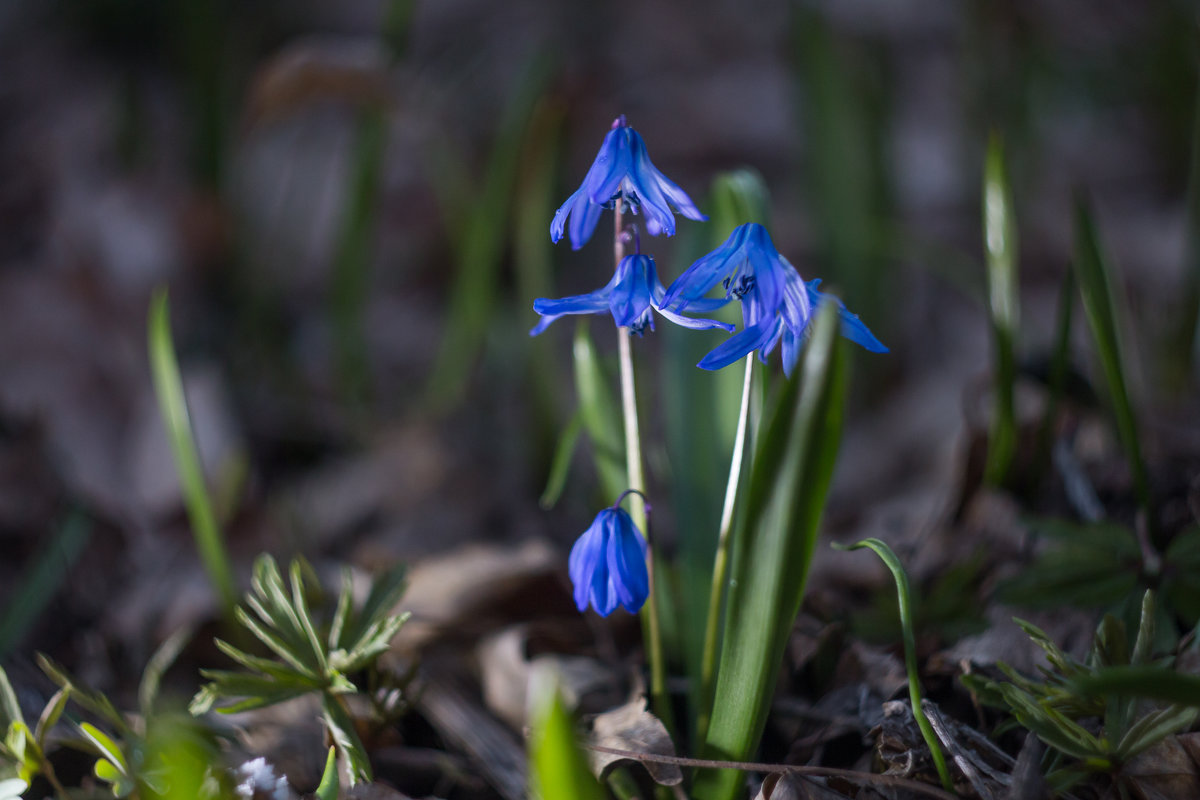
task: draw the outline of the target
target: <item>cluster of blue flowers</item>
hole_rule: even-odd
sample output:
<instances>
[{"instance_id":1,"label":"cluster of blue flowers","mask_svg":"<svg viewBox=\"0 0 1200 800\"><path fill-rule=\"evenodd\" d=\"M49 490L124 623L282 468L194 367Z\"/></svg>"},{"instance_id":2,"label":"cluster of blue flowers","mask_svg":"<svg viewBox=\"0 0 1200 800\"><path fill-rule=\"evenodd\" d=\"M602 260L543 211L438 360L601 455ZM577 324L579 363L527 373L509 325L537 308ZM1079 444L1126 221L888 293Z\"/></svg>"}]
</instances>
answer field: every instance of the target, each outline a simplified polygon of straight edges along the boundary
<instances>
[{"instance_id":1,"label":"cluster of blue flowers","mask_svg":"<svg viewBox=\"0 0 1200 800\"><path fill-rule=\"evenodd\" d=\"M732 333L735 327L715 320L683 316L683 310L713 311L736 299L741 303L743 329L709 352L697 365L705 370L718 370L757 350L763 363L780 342L784 373L792 374L815 310L827 302L837 303L842 335L873 353L888 350L838 298L817 291L821 280L804 281L794 267L777 251L766 228L753 222L737 227L724 244L695 262L666 289L660 281L652 258L639 252L622 258L607 285L591 293L557 299L537 299L533 308L542 318L530 333L537 336L562 315L611 313L617 326L640 336L647 326L654 330L652 310L675 324L694 329L720 328ZM645 217L647 233L674 235L675 220L672 208L690 220L707 220L685 192L652 164L641 136L621 116L614 122L580 188L558 209L550 226L551 239L557 243L567 231L576 250L591 238L603 210L619 205ZM618 503L600 513L572 549L568 566L580 611L590 604L605 617L619 605L635 613L649 596L644 538ZM707 297L721 283L725 297Z\"/></svg>"}]
</instances>

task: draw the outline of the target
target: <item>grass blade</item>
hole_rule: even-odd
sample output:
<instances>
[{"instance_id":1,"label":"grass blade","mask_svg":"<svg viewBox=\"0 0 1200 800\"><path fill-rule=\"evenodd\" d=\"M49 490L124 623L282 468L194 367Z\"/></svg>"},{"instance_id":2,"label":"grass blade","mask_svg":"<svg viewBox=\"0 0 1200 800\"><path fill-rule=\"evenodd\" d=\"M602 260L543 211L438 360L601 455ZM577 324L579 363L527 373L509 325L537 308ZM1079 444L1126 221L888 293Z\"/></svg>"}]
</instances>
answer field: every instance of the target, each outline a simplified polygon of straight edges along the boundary
<instances>
[{"instance_id":1,"label":"grass blade","mask_svg":"<svg viewBox=\"0 0 1200 800\"><path fill-rule=\"evenodd\" d=\"M758 441L733 548L733 557L722 648L709 728L702 752L708 758L744 761L755 751L761 738L788 634L800 605L840 439L845 391L845 353L839 339L835 304L827 303L816 315L799 374L782 385ZM733 800L740 788L740 773L729 769L699 773L692 793L697 800Z\"/></svg>"},{"instance_id":2,"label":"grass blade","mask_svg":"<svg viewBox=\"0 0 1200 800\"><path fill-rule=\"evenodd\" d=\"M553 455L545 488L539 500L540 508L550 509L557 503L565 487L570 468L572 458L583 430L583 415L578 409L572 416L562 433Z\"/></svg>"},{"instance_id":3,"label":"grass blade","mask_svg":"<svg viewBox=\"0 0 1200 800\"><path fill-rule=\"evenodd\" d=\"M887 544L878 539L868 538L848 547L835 543L834 547L841 550L853 550L868 548L875 552L891 572L897 587L899 614L901 624L910 697L913 714L932 756L943 786L948 792L953 792L954 788L939 741L921 705L921 692L916 652L916 644L913 623L911 591L907 575L899 560Z\"/></svg>"},{"instance_id":4,"label":"grass blade","mask_svg":"<svg viewBox=\"0 0 1200 800\"><path fill-rule=\"evenodd\" d=\"M152 296L148 324L148 349L153 380L162 418L166 427L195 540L202 561L228 620L237 602L229 559L212 505L194 438L170 329L167 291L160 287Z\"/></svg>"},{"instance_id":5,"label":"grass blade","mask_svg":"<svg viewBox=\"0 0 1200 800\"><path fill-rule=\"evenodd\" d=\"M556 687L545 692L550 696L542 698L533 724L529 750L531 784L534 796L549 800L560 798L575 800L601 800L604 796L577 744L574 723Z\"/></svg>"},{"instance_id":6,"label":"grass blade","mask_svg":"<svg viewBox=\"0 0 1200 800\"><path fill-rule=\"evenodd\" d=\"M48 542L32 566L25 571L25 575L19 586L13 591L0 619L0 657L6 655L23 637L67 578L71 567L79 557L90 538L92 529L90 522L82 512L76 510L70 513Z\"/></svg>"},{"instance_id":7,"label":"grass blade","mask_svg":"<svg viewBox=\"0 0 1200 800\"><path fill-rule=\"evenodd\" d=\"M1079 200L1076 205L1074 266L1081 293L1083 305L1103 369L1120 441L1128 459L1133 478L1135 495L1142 509L1149 513L1149 485L1142 457L1134 409L1130 398L1123 361L1117 308L1111 271L1102 252L1091 214L1083 201Z\"/></svg>"},{"instance_id":8,"label":"grass blade","mask_svg":"<svg viewBox=\"0 0 1200 800\"><path fill-rule=\"evenodd\" d=\"M336 747L331 746L328 751L326 763L323 774L315 794L316 800L335 800L339 797L340 785L337 766Z\"/></svg>"},{"instance_id":9,"label":"grass blade","mask_svg":"<svg viewBox=\"0 0 1200 800\"><path fill-rule=\"evenodd\" d=\"M1003 485L1007 479L1016 445L1016 428L1014 403L1015 365L1015 340L1019 319L1018 277L1016 264L1018 248L1016 224L1003 149L999 138L994 133L989 142L986 156L983 195L984 243L987 263L989 308L993 332L995 405L988 445L985 481L994 486Z\"/></svg>"}]
</instances>

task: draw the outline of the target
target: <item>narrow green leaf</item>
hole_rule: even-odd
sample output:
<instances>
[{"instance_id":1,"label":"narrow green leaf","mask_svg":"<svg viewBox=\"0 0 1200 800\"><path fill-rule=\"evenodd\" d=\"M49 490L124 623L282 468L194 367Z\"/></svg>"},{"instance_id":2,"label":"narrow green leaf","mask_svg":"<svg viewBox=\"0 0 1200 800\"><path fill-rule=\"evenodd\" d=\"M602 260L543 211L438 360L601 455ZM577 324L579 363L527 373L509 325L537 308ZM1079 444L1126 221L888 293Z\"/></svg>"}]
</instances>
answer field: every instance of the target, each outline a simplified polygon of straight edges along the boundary
<instances>
[{"instance_id":1,"label":"narrow green leaf","mask_svg":"<svg viewBox=\"0 0 1200 800\"><path fill-rule=\"evenodd\" d=\"M540 508L550 509L557 503L565 487L573 456L583 429L583 414L577 409L563 430L555 449L548 474L546 486L539 500Z\"/></svg>"},{"instance_id":2,"label":"narrow green leaf","mask_svg":"<svg viewBox=\"0 0 1200 800\"><path fill-rule=\"evenodd\" d=\"M459 230L454 239L455 271L444 335L425 397L429 406L440 410L457 404L465 388L470 369L484 342L493 313L493 307L510 226L512 198L522 138L536 102L543 93L551 73L550 59L538 57L528 63L499 123L499 133L489 158L487 171L480 185L456 198L460 202L469 197L475 199L469 206L443 207L443 216L448 219L462 218L450 224ZM444 153L437 161L441 163L457 160ZM431 176L435 187L442 181L442 174Z\"/></svg>"},{"instance_id":3,"label":"narrow green leaf","mask_svg":"<svg viewBox=\"0 0 1200 800\"><path fill-rule=\"evenodd\" d=\"M129 771L128 764L120 748L108 735L89 723L83 722L80 726L81 731L102 758L108 760L123 775L127 775Z\"/></svg>"},{"instance_id":4,"label":"narrow green leaf","mask_svg":"<svg viewBox=\"0 0 1200 800\"><path fill-rule=\"evenodd\" d=\"M1146 666L1113 666L1097 670L1093 674L1076 677L1071 682L1071 687L1080 694L1101 697L1113 694L1119 694L1190 706L1200 706L1200 676L1177 673L1162 667Z\"/></svg>"},{"instance_id":5,"label":"narrow green leaf","mask_svg":"<svg viewBox=\"0 0 1200 800\"><path fill-rule=\"evenodd\" d=\"M762 176L757 170L745 167L719 174L713 181L711 196L711 235L715 246L724 241L736 227L753 221L769 228L770 193Z\"/></svg>"},{"instance_id":6,"label":"narrow green leaf","mask_svg":"<svg viewBox=\"0 0 1200 800\"><path fill-rule=\"evenodd\" d=\"M1019 321L1019 306L1017 264L1017 232L1013 204L1001 140L994 133L989 141L985 163L983 193L983 217L984 239L988 277L988 298L993 335L995 404L989 438L985 480L992 485L1002 485L1007 479L1016 446L1016 426L1014 401L1015 369L1015 342Z\"/></svg>"},{"instance_id":7,"label":"narrow green leaf","mask_svg":"<svg viewBox=\"0 0 1200 800\"><path fill-rule=\"evenodd\" d=\"M325 768L318 787L315 794L316 800L338 800L340 789L340 784L336 757L337 751L336 747L331 746L328 750Z\"/></svg>"},{"instance_id":8,"label":"narrow green leaf","mask_svg":"<svg viewBox=\"0 0 1200 800\"><path fill-rule=\"evenodd\" d=\"M534 797L544 800L602 800L604 795L577 743L575 725L556 688L545 691L546 697L539 698L533 722L529 748L530 760L530 779Z\"/></svg>"},{"instance_id":9,"label":"narrow green leaf","mask_svg":"<svg viewBox=\"0 0 1200 800\"><path fill-rule=\"evenodd\" d=\"M816 315L798 375L783 384L755 449L744 508L736 529L723 640L709 730L702 751L705 757L727 760L746 760L755 752L763 731L787 637L801 603L840 438L845 387L844 353L838 338L838 321L834 304L826 304ZM740 773L731 769L700 772L693 789L696 800L730 800L740 789Z\"/></svg>"},{"instance_id":10,"label":"narrow green leaf","mask_svg":"<svg viewBox=\"0 0 1200 800\"><path fill-rule=\"evenodd\" d=\"M253 568L252 589L255 595L265 604L262 608L253 605L265 622L271 625L278 631L295 655L310 656L311 643L287 590L275 560L265 553L259 555L255 560ZM314 663L309 666L316 668L318 664Z\"/></svg>"},{"instance_id":11,"label":"narrow green leaf","mask_svg":"<svg viewBox=\"0 0 1200 800\"><path fill-rule=\"evenodd\" d=\"M153 380L161 414L170 441L196 544L209 578L228 617L237 603L228 554L212 505L194 438L170 329L167 290L160 287L152 296L148 321L148 349Z\"/></svg>"},{"instance_id":12,"label":"narrow green leaf","mask_svg":"<svg viewBox=\"0 0 1200 800\"><path fill-rule=\"evenodd\" d=\"M0 725L6 728L10 722L23 722L24 718L14 690L4 669L0 666L0 712L4 715L0 720Z\"/></svg>"},{"instance_id":13,"label":"narrow green leaf","mask_svg":"<svg viewBox=\"0 0 1200 800\"><path fill-rule=\"evenodd\" d=\"M1133 476L1135 493L1141 508L1149 514L1149 485L1142 456L1135 413L1129 391L1123 361L1118 309L1112 271L1103 255L1091 214L1081 199L1076 205L1074 266L1079 285L1084 308L1103 370L1116 423L1117 433L1126 454Z\"/></svg>"},{"instance_id":14,"label":"narrow green leaf","mask_svg":"<svg viewBox=\"0 0 1200 800\"><path fill-rule=\"evenodd\" d=\"M1200 715L1200 708L1173 706L1153 711L1144 716L1131 726L1113 750L1120 761L1128 761L1161 741L1166 737L1190 728Z\"/></svg>"},{"instance_id":15,"label":"narrow green leaf","mask_svg":"<svg viewBox=\"0 0 1200 800\"><path fill-rule=\"evenodd\" d=\"M342 572L341 588L336 608L327 639L330 652L342 648L342 640L344 632L350 623L353 610L353 572L349 566L344 566Z\"/></svg>"},{"instance_id":16,"label":"narrow green leaf","mask_svg":"<svg viewBox=\"0 0 1200 800\"><path fill-rule=\"evenodd\" d=\"M349 765L348 775L350 786L354 786L360 778L368 782L372 780L372 772L368 756L362 743L358 736L352 719L337 697L327 693L322 696L323 719L333 741Z\"/></svg>"},{"instance_id":17,"label":"narrow green leaf","mask_svg":"<svg viewBox=\"0 0 1200 800\"><path fill-rule=\"evenodd\" d=\"M140 710L143 718L152 717L162 677L175 661L182 650L191 639L194 632L192 626L184 626L177 630L161 643L152 655L144 669L138 692Z\"/></svg>"},{"instance_id":18,"label":"narrow green leaf","mask_svg":"<svg viewBox=\"0 0 1200 800\"><path fill-rule=\"evenodd\" d=\"M44 746L45 738L58 722L70 697L70 689L66 687L61 687L52 696L43 709L35 728L34 738L40 746Z\"/></svg>"},{"instance_id":19,"label":"narrow green leaf","mask_svg":"<svg viewBox=\"0 0 1200 800\"><path fill-rule=\"evenodd\" d=\"M315 626L312 621L305 594L302 562L298 559L294 559L290 567L291 594L292 604L320 673L325 675L328 671L328 664L325 652L324 644L318 635Z\"/></svg>"},{"instance_id":20,"label":"narrow green leaf","mask_svg":"<svg viewBox=\"0 0 1200 800\"><path fill-rule=\"evenodd\" d=\"M604 496L614 498L627 488L624 450L623 425L619 410L610 390L611 382L602 365L589 332L586 319L582 319L577 324L574 341L575 386L584 427L592 444L593 456Z\"/></svg>"},{"instance_id":21,"label":"narrow green leaf","mask_svg":"<svg viewBox=\"0 0 1200 800\"><path fill-rule=\"evenodd\" d=\"M349 630L349 635L343 637L342 647L351 650L358 646L368 628L392 615L407 588L407 570L405 565L398 562L373 579L368 596Z\"/></svg>"},{"instance_id":22,"label":"narrow green leaf","mask_svg":"<svg viewBox=\"0 0 1200 800\"><path fill-rule=\"evenodd\" d=\"M237 620L254 634L257 638L299 672L315 680L321 680L321 673L317 672L312 665L302 660L302 654L297 652L279 637L254 619L239 607L235 613Z\"/></svg>"},{"instance_id":23,"label":"narrow green leaf","mask_svg":"<svg viewBox=\"0 0 1200 800\"><path fill-rule=\"evenodd\" d=\"M835 548L845 550L869 548L882 560L892 574L897 588L898 605L905 655L905 664L908 680L912 712L933 759L943 786L949 792L953 792L954 788L939 741L921 705L921 693L917 660L915 635L913 625L911 591L906 572L895 554L885 542L874 538L868 538L848 547L834 543Z\"/></svg>"},{"instance_id":24,"label":"narrow green leaf","mask_svg":"<svg viewBox=\"0 0 1200 800\"><path fill-rule=\"evenodd\" d=\"M63 584L91 536L92 527L86 515L78 510L72 510L45 543L32 565L25 568L21 580L8 596L8 600L0 615L0 658L8 653L25 635Z\"/></svg>"},{"instance_id":25,"label":"narrow green leaf","mask_svg":"<svg viewBox=\"0 0 1200 800\"><path fill-rule=\"evenodd\" d=\"M101 717L119 732L121 736L126 736L131 732L123 716L106 696L99 692L87 688L80 684L59 665L43 654L39 653L36 658L39 666L50 679L59 686L70 690L72 699L76 704Z\"/></svg>"}]
</instances>

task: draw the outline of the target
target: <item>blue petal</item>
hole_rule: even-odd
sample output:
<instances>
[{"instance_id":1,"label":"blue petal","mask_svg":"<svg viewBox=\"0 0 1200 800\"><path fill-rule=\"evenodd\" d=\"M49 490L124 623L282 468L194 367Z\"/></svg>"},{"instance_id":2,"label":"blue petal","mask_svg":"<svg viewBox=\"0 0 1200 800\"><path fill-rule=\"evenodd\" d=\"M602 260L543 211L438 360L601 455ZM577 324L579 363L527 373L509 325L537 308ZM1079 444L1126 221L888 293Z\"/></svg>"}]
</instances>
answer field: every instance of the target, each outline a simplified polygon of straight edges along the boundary
<instances>
[{"instance_id":1,"label":"blue petal","mask_svg":"<svg viewBox=\"0 0 1200 800\"><path fill-rule=\"evenodd\" d=\"M647 228L653 233L662 232L673 236L675 229L674 217L667 200L660 187L659 180L661 174L653 165L649 158L643 141L640 136L630 129L631 167L629 181L637 193L643 210L647 218Z\"/></svg>"},{"instance_id":2,"label":"blue petal","mask_svg":"<svg viewBox=\"0 0 1200 800\"><path fill-rule=\"evenodd\" d=\"M833 295L826 294L818 291L817 287L821 282L820 278L806 283L807 292L810 304L815 309L822 303L826 301L832 301L837 303L840 322L840 332L842 336L859 345L871 352L886 353L890 350L881 343L857 316L848 310L840 299Z\"/></svg>"},{"instance_id":3,"label":"blue petal","mask_svg":"<svg viewBox=\"0 0 1200 800\"><path fill-rule=\"evenodd\" d=\"M629 612L636 613L643 605L649 595L649 580L645 557L646 545L627 512L619 508L614 510L611 531L607 544L607 561L609 580L621 605Z\"/></svg>"},{"instance_id":4,"label":"blue petal","mask_svg":"<svg viewBox=\"0 0 1200 800\"><path fill-rule=\"evenodd\" d=\"M797 361L804 341L804 337L793 333L791 329L785 329L782 334L782 353L784 375L790 377Z\"/></svg>"},{"instance_id":5,"label":"blue petal","mask_svg":"<svg viewBox=\"0 0 1200 800\"><path fill-rule=\"evenodd\" d=\"M567 218L573 208L576 201L582 192L582 188L576 190L557 210L551 223L550 232L552 242L556 243L560 241L563 235Z\"/></svg>"},{"instance_id":6,"label":"blue petal","mask_svg":"<svg viewBox=\"0 0 1200 800\"><path fill-rule=\"evenodd\" d=\"M607 584L606 531L606 512L601 512L576 542L571 551L568 562L569 572L574 588L574 598L579 611L584 611L595 596L595 588L598 581L603 585Z\"/></svg>"},{"instance_id":7,"label":"blue petal","mask_svg":"<svg viewBox=\"0 0 1200 800\"><path fill-rule=\"evenodd\" d=\"M624 257L618 266L616 282L613 286L609 300L609 307L617 326L639 329L647 323L652 299L651 292L651 277L654 273L653 261L649 256L638 254Z\"/></svg>"},{"instance_id":8,"label":"blue petal","mask_svg":"<svg viewBox=\"0 0 1200 800\"><path fill-rule=\"evenodd\" d=\"M783 291L781 313L785 324L794 336L799 337L803 335L812 317L813 306L807 286L793 268Z\"/></svg>"},{"instance_id":9,"label":"blue petal","mask_svg":"<svg viewBox=\"0 0 1200 800\"><path fill-rule=\"evenodd\" d=\"M778 335L782 323L776 318L763 321L757 325L745 328L708 353L698 364L700 368L708 370L717 370L737 361L753 351L773 342Z\"/></svg>"},{"instance_id":10,"label":"blue petal","mask_svg":"<svg viewBox=\"0 0 1200 800\"><path fill-rule=\"evenodd\" d=\"M666 292L664 305L682 310L687 305L702 298L730 272L730 263L741 257L741 249L745 239L747 226L738 226L722 245L696 261L681 275L673 282ZM735 261L732 266L739 266Z\"/></svg>"},{"instance_id":11,"label":"blue petal","mask_svg":"<svg viewBox=\"0 0 1200 800\"><path fill-rule=\"evenodd\" d=\"M610 289L606 287L591 293L558 299L540 298L534 302L534 310L543 317L530 332L530 336L536 336L543 332L555 321L562 316L595 313L602 313L608 310L608 297Z\"/></svg>"},{"instance_id":12,"label":"blue petal","mask_svg":"<svg viewBox=\"0 0 1200 800\"><path fill-rule=\"evenodd\" d=\"M582 188L575 194L576 200L571 213L570 232L573 250L579 250L590 239L596 227L603 210L603 206L592 203Z\"/></svg>"},{"instance_id":13,"label":"blue petal","mask_svg":"<svg viewBox=\"0 0 1200 800\"><path fill-rule=\"evenodd\" d=\"M616 127L607 134L598 154L587 174L581 187L593 203L603 206L608 205L631 170L633 159L631 154L630 135L632 129L625 127Z\"/></svg>"}]
</instances>

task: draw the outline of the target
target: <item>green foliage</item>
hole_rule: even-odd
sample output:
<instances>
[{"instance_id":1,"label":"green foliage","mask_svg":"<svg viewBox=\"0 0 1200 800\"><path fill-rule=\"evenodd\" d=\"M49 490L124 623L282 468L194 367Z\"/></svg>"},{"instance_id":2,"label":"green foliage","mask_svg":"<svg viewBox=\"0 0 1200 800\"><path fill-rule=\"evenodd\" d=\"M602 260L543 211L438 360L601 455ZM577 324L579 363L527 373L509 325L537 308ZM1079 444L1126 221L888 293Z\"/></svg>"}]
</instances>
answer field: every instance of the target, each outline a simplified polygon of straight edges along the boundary
<instances>
[{"instance_id":1,"label":"green foliage","mask_svg":"<svg viewBox=\"0 0 1200 800\"><path fill-rule=\"evenodd\" d=\"M337 800L340 789L340 783L337 766L337 747L329 747L326 763L321 780L315 794L317 800Z\"/></svg>"},{"instance_id":2,"label":"green foliage","mask_svg":"<svg viewBox=\"0 0 1200 800\"><path fill-rule=\"evenodd\" d=\"M1089 657L1082 663L1061 650L1041 629L1021 620L1016 621L1043 650L1051 667L1041 669L1042 681L1026 677L1004 664L999 665L1010 681L992 681L973 674L961 678L983 703L1010 711L1020 725L1028 729L1067 760L1048 773L1047 780L1060 789L1089 773L1109 773L1122 784L1121 766L1167 737L1189 727L1200 715L1200 679L1175 674L1168 659L1152 661L1156 611L1153 591L1144 593L1136 639L1130 647L1124 623L1107 614L1098 627ZM1166 707L1149 707L1139 703L1138 696L1169 701Z\"/></svg>"},{"instance_id":3,"label":"green foliage","mask_svg":"<svg viewBox=\"0 0 1200 800\"><path fill-rule=\"evenodd\" d=\"M0 745L0 797L17 796L26 789L36 775L43 774L53 783L53 769L46 757L46 738L61 716L70 694L69 689L63 688L51 696L32 731L25 720L14 690L4 670L0 667L0 731L5 732Z\"/></svg>"},{"instance_id":4,"label":"green foliage","mask_svg":"<svg viewBox=\"0 0 1200 800\"><path fill-rule=\"evenodd\" d=\"M1014 402L1015 366L1015 341L1019 320L1017 257L1018 246L1015 216L1003 150L999 137L993 134L989 142L985 163L983 194L983 226L988 278L989 309L993 335L995 404L989 438L985 480L991 485L1003 485L1007 479L1016 445L1016 427Z\"/></svg>"},{"instance_id":5,"label":"green foliage","mask_svg":"<svg viewBox=\"0 0 1200 800\"><path fill-rule=\"evenodd\" d=\"M734 539L730 583L717 681L711 705L711 721L704 744L703 756L725 760L745 760L755 751L762 735L786 641L801 603L840 438L845 390L845 355L839 339L835 304L826 304L818 313L797 374L781 386L757 442ZM732 770L712 770L698 774L693 793L698 800L731 800L740 789L740 773Z\"/></svg>"},{"instance_id":6,"label":"green foliage","mask_svg":"<svg viewBox=\"0 0 1200 800\"><path fill-rule=\"evenodd\" d=\"M1102 251L1095 226L1087 206L1081 200L1076 205L1074 267L1085 312L1103 370L1118 434L1133 474L1135 494L1143 510L1148 512L1150 507L1149 484L1141 451L1135 412L1131 398L1123 358L1117 295L1112 272Z\"/></svg>"},{"instance_id":7,"label":"green foliage","mask_svg":"<svg viewBox=\"0 0 1200 800\"><path fill-rule=\"evenodd\" d=\"M201 714L214 707L226 714L269 706L313 692L320 696L323 720L336 747L346 761L352 786L359 777L370 780L370 762L341 696L359 691L349 675L371 668L410 615L391 613L405 590L405 569L396 566L375 581L361 609L353 608L350 570L344 572L342 589L331 619L323 633L310 610L304 576L312 571L301 559L291 562L288 586L271 556L263 554L255 561L251 591L245 596L245 606L236 610L237 619L276 656L272 659L252 655L218 638L216 645L245 671L201 670L209 681L190 703L192 714ZM396 709L384 708L384 714Z\"/></svg>"},{"instance_id":8,"label":"green foliage","mask_svg":"<svg viewBox=\"0 0 1200 800\"><path fill-rule=\"evenodd\" d=\"M534 796L547 800L600 800L604 795L576 741L575 725L556 688L546 692L547 696L540 699L533 723L529 749L531 784Z\"/></svg>"},{"instance_id":9,"label":"green foliage","mask_svg":"<svg viewBox=\"0 0 1200 800\"><path fill-rule=\"evenodd\" d=\"M1140 591L1155 589L1161 599L1161 615L1175 614L1190 627L1200 621L1200 527L1193 526L1176 535L1160 555L1147 543L1139 543L1135 533L1122 525L1113 522L1075 523L1063 520L1048 519L1034 521L1033 529L1055 541L1033 564L998 588L998 598L1003 602L1034 608L1054 608L1066 605L1088 608L1113 608L1114 599L1120 602Z\"/></svg>"},{"instance_id":10,"label":"green foliage","mask_svg":"<svg viewBox=\"0 0 1200 800\"><path fill-rule=\"evenodd\" d=\"M575 384L581 419L592 445L593 456L603 497L615 498L629 486L625 462L624 425L618 405L610 390L609 376L599 356L585 320L577 322L573 348Z\"/></svg>"},{"instance_id":11,"label":"green foliage","mask_svg":"<svg viewBox=\"0 0 1200 800\"><path fill-rule=\"evenodd\" d=\"M168 298L166 290L160 287L152 297L148 320L148 347L152 376L161 414L166 428L198 551L210 579L227 615L237 603L229 559L209 494L190 422L189 414L170 329Z\"/></svg>"},{"instance_id":12,"label":"green foliage","mask_svg":"<svg viewBox=\"0 0 1200 800\"><path fill-rule=\"evenodd\" d=\"M852 550L867 548L875 552L892 573L896 585L899 613L905 653L905 665L908 679L912 712L933 759L943 786L948 792L953 792L954 788L940 744L921 704L921 693L912 615L912 601L908 577L898 558L888 545L879 539L869 538L847 547L834 543L837 549Z\"/></svg>"}]
</instances>

